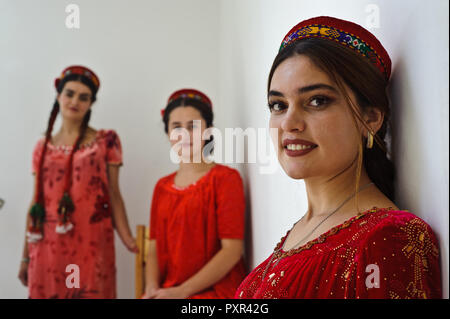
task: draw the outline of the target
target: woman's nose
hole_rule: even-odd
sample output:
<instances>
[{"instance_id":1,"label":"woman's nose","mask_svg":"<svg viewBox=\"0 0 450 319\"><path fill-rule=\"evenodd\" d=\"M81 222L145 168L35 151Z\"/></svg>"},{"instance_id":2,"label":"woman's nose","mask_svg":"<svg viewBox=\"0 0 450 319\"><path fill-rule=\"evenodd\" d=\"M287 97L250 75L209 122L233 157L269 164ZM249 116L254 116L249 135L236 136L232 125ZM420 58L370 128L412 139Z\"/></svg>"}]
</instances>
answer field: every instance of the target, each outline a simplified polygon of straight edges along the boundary
<instances>
[{"instance_id":1,"label":"woman's nose","mask_svg":"<svg viewBox=\"0 0 450 319\"><path fill-rule=\"evenodd\" d=\"M289 106L281 122L281 126L282 130L290 132L291 131L304 131L306 125L305 124L305 117L302 111L297 107L293 106Z\"/></svg>"},{"instance_id":2,"label":"woman's nose","mask_svg":"<svg viewBox=\"0 0 450 319\"><path fill-rule=\"evenodd\" d=\"M69 100L69 104L70 106L74 106L78 104L78 98L76 97L71 97Z\"/></svg>"}]
</instances>

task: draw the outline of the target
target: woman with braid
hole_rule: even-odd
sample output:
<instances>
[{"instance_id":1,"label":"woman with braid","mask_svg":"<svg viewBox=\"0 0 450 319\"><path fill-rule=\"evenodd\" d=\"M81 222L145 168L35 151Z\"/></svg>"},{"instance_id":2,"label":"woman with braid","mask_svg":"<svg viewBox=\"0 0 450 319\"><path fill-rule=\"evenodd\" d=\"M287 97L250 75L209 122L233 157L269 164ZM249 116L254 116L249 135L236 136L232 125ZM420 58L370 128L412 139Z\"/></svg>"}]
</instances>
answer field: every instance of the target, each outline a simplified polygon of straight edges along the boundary
<instances>
[{"instance_id":1,"label":"woman with braid","mask_svg":"<svg viewBox=\"0 0 450 319\"><path fill-rule=\"evenodd\" d=\"M38 141L34 149L32 166L36 184L33 202L27 218L27 229L22 261L18 278L29 288L29 298L116 298L114 237L114 227L125 246L132 252L138 251L129 227L124 205L118 184L119 168L122 164L121 144L118 135L112 130L95 130L88 126L92 107L100 84L97 76L90 69L80 66L72 66L65 69L60 77L55 80L57 97L52 109L45 137ZM62 126L58 133L52 137L53 126L59 112L62 118Z\"/></svg>"}]
</instances>

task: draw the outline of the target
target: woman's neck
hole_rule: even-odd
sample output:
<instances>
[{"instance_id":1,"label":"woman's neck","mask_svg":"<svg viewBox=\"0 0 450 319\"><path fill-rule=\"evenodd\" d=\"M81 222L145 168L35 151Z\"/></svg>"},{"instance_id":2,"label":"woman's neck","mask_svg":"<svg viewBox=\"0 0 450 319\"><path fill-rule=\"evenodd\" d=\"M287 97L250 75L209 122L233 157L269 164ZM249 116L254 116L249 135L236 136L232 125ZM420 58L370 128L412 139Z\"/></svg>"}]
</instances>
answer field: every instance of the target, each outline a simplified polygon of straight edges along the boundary
<instances>
[{"instance_id":1,"label":"woman's neck","mask_svg":"<svg viewBox=\"0 0 450 319\"><path fill-rule=\"evenodd\" d=\"M203 161L199 163L186 163L180 162L179 166L178 173L186 174L193 173L193 174L202 172L207 171L214 166L215 166L215 163L208 163Z\"/></svg>"},{"instance_id":2,"label":"woman's neck","mask_svg":"<svg viewBox=\"0 0 450 319\"><path fill-rule=\"evenodd\" d=\"M316 216L324 216L332 212L337 208L356 191L355 187L356 183L356 161L354 161L351 166L334 176L330 177L320 177L305 179L306 188L308 200L308 211L305 216L306 220L308 220ZM359 183L359 188L371 182L364 168L361 171ZM340 209L344 211L347 205L351 205L355 202L350 200Z\"/></svg>"},{"instance_id":3,"label":"woman's neck","mask_svg":"<svg viewBox=\"0 0 450 319\"><path fill-rule=\"evenodd\" d=\"M80 121L75 121L67 120L63 119L61 127L57 135L70 137L71 136L78 136L82 122Z\"/></svg>"},{"instance_id":4,"label":"woman's neck","mask_svg":"<svg viewBox=\"0 0 450 319\"><path fill-rule=\"evenodd\" d=\"M81 122L68 121L63 119L63 121L60 129L51 139L51 143L56 146L61 145L69 146L74 144L79 136L80 132ZM92 128L88 127L85 132L83 138L80 142L81 144L86 143L91 140L95 138L95 132Z\"/></svg>"}]
</instances>

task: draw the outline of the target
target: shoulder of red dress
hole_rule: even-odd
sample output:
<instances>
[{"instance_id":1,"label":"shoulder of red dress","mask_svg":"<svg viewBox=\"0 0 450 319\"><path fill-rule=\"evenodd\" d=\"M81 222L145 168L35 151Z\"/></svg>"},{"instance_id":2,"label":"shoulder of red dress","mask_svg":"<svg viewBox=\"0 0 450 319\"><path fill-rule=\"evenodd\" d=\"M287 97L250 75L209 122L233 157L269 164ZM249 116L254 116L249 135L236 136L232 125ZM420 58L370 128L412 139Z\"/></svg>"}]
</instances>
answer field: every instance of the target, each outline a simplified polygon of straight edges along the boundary
<instances>
[{"instance_id":1,"label":"shoulder of red dress","mask_svg":"<svg viewBox=\"0 0 450 319\"><path fill-rule=\"evenodd\" d=\"M156 184L155 188L158 187L162 187L167 185L171 186L173 178L176 173L176 171L170 174L160 178Z\"/></svg>"},{"instance_id":2,"label":"shoulder of red dress","mask_svg":"<svg viewBox=\"0 0 450 319\"><path fill-rule=\"evenodd\" d=\"M408 211L404 210L387 210L383 209L374 214L370 217L371 222L373 223L371 228L367 235L371 237L375 236L380 233L386 232L391 234L398 233L411 232L412 229L420 230L422 232L426 232L434 236L434 233L431 227L423 220L412 213Z\"/></svg>"},{"instance_id":3,"label":"shoulder of red dress","mask_svg":"<svg viewBox=\"0 0 450 319\"><path fill-rule=\"evenodd\" d=\"M38 140L37 140L35 144L38 145L43 145L45 141L45 136L40 137Z\"/></svg>"},{"instance_id":4,"label":"shoulder of red dress","mask_svg":"<svg viewBox=\"0 0 450 319\"><path fill-rule=\"evenodd\" d=\"M216 164L212 169L214 174L226 177L233 175L236 175L240 177L240 174L238 170L228 166L220 164Z\"/></svg>"},{"instance_id":5,"label":"shoulder of red dress","mask_svg":"<svg viewBox=\"0 0 450 319\"><path fill-rule=\"evenodd\" d=\"M45 136L43 137L41 137L36 141L34 145L34 149L35 151L38 150L42 149L44 145L45 141Z\"/></svg>"},{"instance_id":6,"label":"shoulder of red dress","mask_svg":"<svg viewBox=\"0 0 450 319\"><path fill-rule=\"evenodd\" d=\"M98 131L97 129L96 135L102 137L112 136L116 136L118 135L116 131L112 129L99 129Z\"/></svg>"},{"instance_id":7,"label":"shoulder of red dress","mask_svg":"<svg viewBox=\"0 0 450 319\"><path fill-rule=\"evenodd\" d=\"M414 220L419 221L425 223L423 220L407 210L396 210L389 208L385 208L377 210L377 212L371 215L372 219L375 220L378 225L393 225L400 226L410 222Z\"/></svg>"}]
</instances>

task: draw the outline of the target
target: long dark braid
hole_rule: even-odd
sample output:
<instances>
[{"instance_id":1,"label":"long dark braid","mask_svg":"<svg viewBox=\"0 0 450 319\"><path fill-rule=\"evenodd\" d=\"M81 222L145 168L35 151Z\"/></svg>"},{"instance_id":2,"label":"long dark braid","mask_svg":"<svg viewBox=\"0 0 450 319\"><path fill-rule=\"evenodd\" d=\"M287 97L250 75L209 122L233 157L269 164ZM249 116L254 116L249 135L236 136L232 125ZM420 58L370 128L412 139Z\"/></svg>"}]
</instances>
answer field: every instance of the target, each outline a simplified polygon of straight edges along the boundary
<instances>
[{"instance_id":1,"label":"long dark braid","mask_svg":"<svg viewBox=\"0 0 450 319\"><path fill-rule=\"evenodd\" d=\"M83 119L82 123L80 127L80 134L76 140L72 150L67 164L67 168L65 176L64 192L59 204L58 210L58 214L60 218L60 223L64 224L69 220L71 215L75 209L75 205L74 205L70 195L70 190L72 183L73 161L74 155L76 151L80 148L81 142L84 138L86 134L91 114L91 110L88 110Z\"/></svg>"},{"instance_id":2,"label":"long dark braid","mask_svg":"<svg viewBox=\"0 0 450 319\"><path fill-rule=\"evenodd\" d=\"M48 123L42 152L39 160L37 174L38 186L36 194L36 202L40 202L40 203L44 204L43 199L42 176L42 172L45 154L46 152L48 143L51 139L51 135L56 118L59 112L59 105L58 101L55 101L50 116Z\"/></svg>"},{"instance_id":3,"label":"long dark braid","mask_svg":"<svg viewBox=\"0 0 450 319\"><path fill-rule=\"evenodd\" d=\"M32 223L30 231L35 232L43 231L43 224L45 221L45 201L43 187L43 166L48 143L51 139L51 135L55 121L60 109L58 101L56 100L53 106L48 123L44 142L42 151L39 160L36 175L36 186L35 203L32 207L30 212Z\"/></svg>"}]
</instances>

